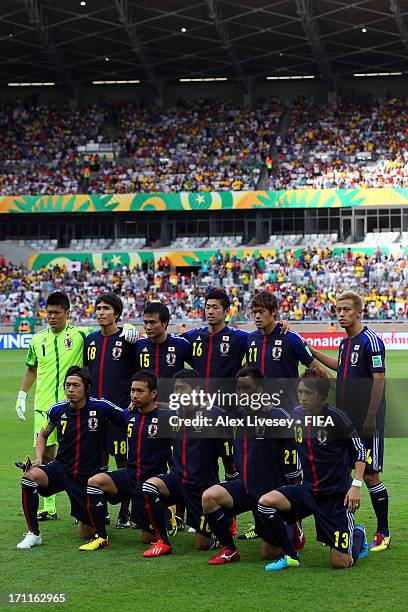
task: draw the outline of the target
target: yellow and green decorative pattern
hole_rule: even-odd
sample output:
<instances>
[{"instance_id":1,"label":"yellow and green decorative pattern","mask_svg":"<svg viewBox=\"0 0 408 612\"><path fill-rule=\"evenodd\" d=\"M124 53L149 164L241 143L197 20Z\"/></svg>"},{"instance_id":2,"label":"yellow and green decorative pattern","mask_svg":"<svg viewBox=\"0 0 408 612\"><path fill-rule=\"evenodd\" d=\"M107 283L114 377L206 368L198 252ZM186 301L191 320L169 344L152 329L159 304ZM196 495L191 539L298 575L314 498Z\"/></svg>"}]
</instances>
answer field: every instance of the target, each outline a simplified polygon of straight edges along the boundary
<instances>
[{"instance_id":1,"label":"yellow and green decorative pattern","mask_svg":"<svg viewBox=\"0 0 408 612\"><path fill-rule=\"evenodd\" d=\"M132 268L145 262L149 263L156 262L161 258L168 257L172 265L176 267L198 267L205 261L209 261L217 251L213 250L171 251L159 251L117 252L60 253L41 253L31 255L29 259L29 268L35 270L57 265L68 269L70 261L79 261L82 265L88 260L90 269L102 270L105 260L109 262L111 268L126 266ZM220 250L222 254L228 253L231 257L235 254L240 260L246 256L261 256L265 257L276 254L275 249L257 248L245 248L234 250ZM350 247L354 257L373 254L377 247ZM381 247L382 252L387 255L394 254L400 249L399 244L390 246ZM346 252L348 246L332 248L334 256ZM296 258L300 255L302 248L298 247L292 250ZM404 250L408 255L408 246Z\"/></svg>"},{"instance_id":2,"label":"yellow and green decorative pattern","mask_svg":"<svg viewBox=\"0 0 408 612\"><path fill-rule=\"evenodd\" d=\"M377 189L341 189L269 191L223 192L200 193L185 192L166 194L161 193L137 194L111 194L42 196L8 196L0 197L0 213L40 213L85 212L166 211L177 211L249 209L314 208L401 206L408 205L408 188L379 188Z\"/></svg>"}]
</instances>

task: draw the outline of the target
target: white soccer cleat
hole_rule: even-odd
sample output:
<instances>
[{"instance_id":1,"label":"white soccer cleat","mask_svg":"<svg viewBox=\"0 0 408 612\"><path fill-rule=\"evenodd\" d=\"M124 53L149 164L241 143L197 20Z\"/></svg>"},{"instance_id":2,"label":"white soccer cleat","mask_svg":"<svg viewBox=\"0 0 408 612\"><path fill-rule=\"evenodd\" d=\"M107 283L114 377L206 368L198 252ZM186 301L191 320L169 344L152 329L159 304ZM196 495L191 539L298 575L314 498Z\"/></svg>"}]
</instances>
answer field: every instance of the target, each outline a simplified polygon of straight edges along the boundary
<instances>
[{"instance_id":1,"label":"white soccer cleat","mask_svg":"<svg viewBox=\"0 0 408 612\"><path fill-rule=\"evenodd\" d=\"M191 526L188 530L188 533L193 534L197 533L195 532L197 531L193 528Z\"/></svg>"},{"instance_id":2,"label":"white soccer cleat","mask_svg":"<svg viewBox=\"0 0 408 612\"><path fill-rule=\"evenodd\" d=\"M17 548L20 549L28 549L42 544L42 540L41 535L36 535L31 532L27 532L29 533L24 534L25 536L23 540L19 543L17 544Z\"/></svg>"}]
</instances>

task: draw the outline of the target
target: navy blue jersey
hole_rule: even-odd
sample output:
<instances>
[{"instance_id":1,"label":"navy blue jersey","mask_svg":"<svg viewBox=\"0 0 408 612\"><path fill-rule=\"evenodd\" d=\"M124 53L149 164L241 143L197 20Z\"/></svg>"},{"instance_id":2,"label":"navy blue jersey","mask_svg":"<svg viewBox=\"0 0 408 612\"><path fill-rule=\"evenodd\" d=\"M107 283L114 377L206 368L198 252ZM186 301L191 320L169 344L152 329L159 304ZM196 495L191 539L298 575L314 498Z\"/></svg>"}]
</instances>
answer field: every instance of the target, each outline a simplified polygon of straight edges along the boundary
<instances>
[{"instance_id":1,"label":"navy blue jersey","mask_svg":"<svg viewBox=\"0 0 408 612\"><path fill-rule=\"evenodd\" d=\"M131 379L136 371L135 350L135 345L128 342L121 336L122 328L115 333L104 337L100 331L96 331L88 335L84 343L84 366L88 367L92 377L91 396L99 398L104 398L123 408L128 407L130 402L130 395Z\"/></svg>"},{"instance_id":2,"label":"navy blue jersey","mask_svg":"<svg viewBox=\"0 0 408 612\"><path fill-rule=\"evenodd\" d=\"M297 334L293 332L281 333L281 324L277 324L274 330L269 335L263 335L261 330L255 330L248 335L247 344L246 357L248 364L258 366L266 378L276 378L281 379L298 377L299 362L308 367L314 359L310 350L302 338Z\"/></svg>"},{"instance_id":3,"label":"navy blue jersey","mask_svg":"<svg viewBox=\"0 0 408 612\"><path fill-rule=\"evenodd\" d=\"M343 412L326 404L318 417L323 417L324 422L307 422L311 417L298 406L292 412L292 416L295 420L295 434L298 454L303 472L303 484L309 488L315 495L331 495L337 493L346 493L352 484L351 468L357 460L366 462L366 453L364 445L350 420Z\"/></svg>"},{"instance_id":4,"label":"navy blue jersey","mask_svg":"<svg viewBox=\"0 0 408 612\"><path fill-rule=\"evenodd\" d=\"M219 482L218 465L218 459L221 454L224 440L217 438L212 438L196 437L191 434L191 429L187 429L182 425L173 439L173 463L172 470L181 480L183 484L189 484L203 488L207 488L215 483ZM205 411L205 416L213 420L214 424L219 416L225 416L225 412L217 408L213 408ZM193 415L197 415L196 411Z\"/></svg>"},{"instance_id":5,"label":"navy blue jersey","mask_svg":"<svg viewBox=\"0 0 408 612\"><path fill-rule=\"evenodd\" d=\"M126 423L122 409L103 399L98 399L90 397L84 407L77 410L71 407L68 401L61 402L51 407L47 414L46 430L50 432L57 428L58 451L56 459L61 462L66 469L71 472L74 479L81 477L89 477L100 471L100 461L104 446L106 424L108 421L117 426L124 426Z\"/></svg>"},{"instance_id":6,"label":"navy blue jersey","mask_svg":"<svg viewBox=\"0 0 408 612\"><path fill-rule=\"evenodd\" d=\"M167 462L171 441L169 438L162 438L159 434L159 420L165 417L167 412L169 417L172 411L160 410L157 408L146 414L142 414L138 411L133 411L125 410L124 415L127 422L128 447L127 466L128 471L139 485L149 478L166 471Z\"/></svg>"},{"instance_id":7,"label":"navy blue jersey","mask_svg":"<svg viewBox=\"0 0 408 612\"><path fill-rule=\"evenodd\" d=\"M352 338L346 338L341 341L339 349L336 391L336 406L347 414L357 428L361 432L363 423L366 417L371 398L371 393L374 373L385 373L385 348L381 339L371 330L365 326L359 334ZM386 406L384 389L382 400L377 412L377 424L379 428L383 427Z\"/></svg>"},{"instance_id":8,"label":"navy blue jersey","mask_svg":"<svg viewBox=\"0 0 408 612\"><path fill-rule=\"evenodd\" d=\"M238 371L242 366L242 362L245 355L248 333L228 326L224 327L221 331L215 334L210 334L207 326L186 331L181 335L192 344L192 367L198 371L201 377L207 381L214 379L234 379Z\"/></svg>"},{"instance_id":9,"label":"navy blue jersey","mask_svg":"<svg viewBox=\"0 0 408 612\"><path fill-rule=\"evenodd\" d=\"M245 427L234 439L234 461L243 481L246 492L253 498L257 500L267 492L288 484L288 478L301 474L297 466L297 457L295 440L285 432L286 437L268 437L268 433L261 427L259 431ZM281 408L273 408L269 411L255 412L258 419L266 418L271 419L287 419L290 415Z\"/></svg>"},{"instance_id":10,"label":"navy blue jersey","mask_svg":"<svg viewBox=\"0 0 408 612\"><path fill-rule=\"evenodd\" d=\"M174 374L184 368L186 363L191 363L191 346L185 339L168 334L166 340L160 344L153 343L151 339L147 338L140 339L135 343L136 349L136 370L148 370L155 374L156 378L164 378L166 379L173 378Z\"/></svg>"},{"instance_id":11,"label":"navy blue jersey","mask_svg":"<svg viewBox=\"0 0 408 612\"><path fill-rule=\"evenodd\" d=\"M267 391L271 393L278 391L281 393L281 406L289 411L298 403L297 396L297 383L299 362L308 367L314 359L310 350L301 337L294 332L281 333L281 324L277 324L274 330L269 335L263 335L261 330L256 330L248 334L246 358L248 364L259 367L267 380L276 380L276 389L274 384L266 383Z\"/></svg>"}]
</instances>

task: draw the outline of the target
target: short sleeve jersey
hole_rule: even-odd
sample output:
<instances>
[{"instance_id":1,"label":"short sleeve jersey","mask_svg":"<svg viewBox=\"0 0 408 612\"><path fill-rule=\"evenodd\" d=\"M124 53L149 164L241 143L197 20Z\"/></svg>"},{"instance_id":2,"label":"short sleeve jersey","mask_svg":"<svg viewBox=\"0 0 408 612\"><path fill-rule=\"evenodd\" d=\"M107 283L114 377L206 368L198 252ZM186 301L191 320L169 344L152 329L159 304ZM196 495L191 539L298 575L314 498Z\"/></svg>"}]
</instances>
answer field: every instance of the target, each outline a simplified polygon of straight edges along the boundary
<instances>
[{"instance_id":1,"label":"short sleeve jersey","mask_svg":"<svg viewBox=\"0 0 408 612\"><path fill-rule=\"evenodd\" d=\"M36 390L34 402L34 409L45 413L55 403L61 401L65 398L64 385L64 378L67 371L73 365L83 366L83 349L86 336L95 329L91 327L76 327L69 323L60 333L53 333L49 326L34 335L30 343L26 359L26 365L37 368Z\"/></svg>"}]
</instances>

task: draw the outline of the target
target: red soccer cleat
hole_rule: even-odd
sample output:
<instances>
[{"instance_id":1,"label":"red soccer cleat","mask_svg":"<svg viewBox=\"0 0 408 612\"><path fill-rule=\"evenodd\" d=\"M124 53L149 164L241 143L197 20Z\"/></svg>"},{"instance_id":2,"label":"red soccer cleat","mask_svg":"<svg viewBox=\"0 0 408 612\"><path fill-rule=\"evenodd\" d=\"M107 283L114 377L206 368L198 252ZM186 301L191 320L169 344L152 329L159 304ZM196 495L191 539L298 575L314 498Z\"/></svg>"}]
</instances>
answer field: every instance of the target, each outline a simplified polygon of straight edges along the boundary
<instances>
[{"instance_id":1,"label":"red soccer cleat","mask_svg":"<svg viewBox=\"0 0 408 612\"><path fill-rule=\"evenodd\" d=\"M303 550L305 545L305 536L299 522L296 522L294 533L292 541L293 546L296 551Z\"/></svg>"},{"instance_id":2,"label":"red soccer cleat","mask_svg":"<svg viewBox=\"0 0 408 612\"><path fill-rule=\"evenodd\" d=\"M230 535L234 538L236 537L238 533L237 526L236 517L233 517L230 528L229 527Z\"/></svg>"},{"instance_id":3,"label":"red soccer cleat","mask_svg":"<svg viewBox=\"0 0 408 612\"><path fill-rule=\"evenodd\" d=\"M222 548L217 554L207 562L211 565L221 565L240 561L240 555L238 549L231 550L226 548Z\"/></svg>"},{"instance_id":4,"label":"red soccer cleat","mask_svg":"<svg viewBox=\"0 0 408 612\"><path fill-rule=\"evenodd\" d=\"M148 558L153 557L157 557L167 555L172 553L172 548L170 545L166 544L161 540L156 541L158 542L152 543L150 548L143 553L143 557Z\"/></svg>"}]
</instances>

